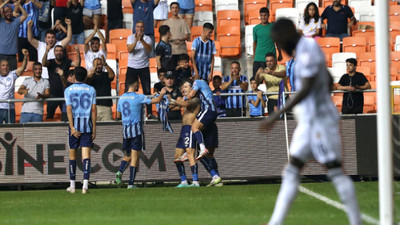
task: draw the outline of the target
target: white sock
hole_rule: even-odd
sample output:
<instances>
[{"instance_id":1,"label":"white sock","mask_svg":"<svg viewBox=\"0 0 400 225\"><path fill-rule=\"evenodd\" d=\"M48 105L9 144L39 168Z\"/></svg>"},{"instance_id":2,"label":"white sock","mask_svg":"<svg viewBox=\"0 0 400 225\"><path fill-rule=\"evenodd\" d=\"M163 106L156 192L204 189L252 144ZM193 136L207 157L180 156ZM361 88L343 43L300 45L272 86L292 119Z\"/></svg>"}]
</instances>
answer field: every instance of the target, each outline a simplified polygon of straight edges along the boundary
<instances>
[{"instance_id":1,"label":"white sock","mask_svg":"<svg viewBox=\"0 0 400 225\"><path fill-rule=\"evenodd\" d=\"M220 177L217 175L215 175L211 178L214 180L214 179L218 179Z\"/></svg>"},{"instance_id":2,"label":"white sock","mask_svg":"<svg viewBox=\"0 0 400 225\"><path fill-rule=\"evenodd\" d=\"M198 181L193 181L192 184L199 185Z\"/></svg>"},{"instance_id":3,"label":"white sock","mask_svg":"<svg viewBox=\"0 0 400 225\"><path fill-rule=\"evenodd\" d=\"M88 189L88 181L89 180L85 179L83 181L83 187L81 188L85 189Z\"/></svg>"},{"instance_id":4,"label":"white sock","mask_svg":"<svg viewBox=\"0 0 400 225\"><path fill-rule=\"evenodd\" d=\"M290 208L292 203L296 196L298 191L298 187L300 180L298 176L299 172L299 169L293 165L289 164L286 168L284 173L282 182L275 206L274 211L268 224L271 225L279 225L283 224L283 222Z\"/></svg>"},{"instance_id":5,"label":"white sock","mask_svg":"<svg viewBox=\"0 0 400 225\"><path fill-rule=\"evenodd\" d=\"M361 215L360 217L360 212L357 199L354 186L352 180L348 176L344 175L341 168L336 168L328 170L328 175L331 179L335 187L338 194L339 194L340 198L345 206L348 218L351 225L358 225L362 224Z\"/></svg>"},{"instance_id":6,"label":"white sock","mask_svg":"<svg viewBox=\"0 0 400 225\"><path fill-rule=\"evenodd\" d=\"M186 179L185 181L181 181L181 184L186 185L188 185L188 183Z\"/></svg>"},{"instance_id":7,"label":"white sock","mask_svg":"<svg viewBox=\"0 0 400 225\"><path fill-rule=\"evenodd\" d=\"M75 189L75 180L70 180L70 188Z\"/></svg>"},{"instance_id":8,"label":"white sock","mask_svg":"<svg viewBox=\"0 0 400 225\"><path fill-rule=\"evenodd\" d=\"M199 143L200 149L200 151L203 152L206 148L204 143L200 144Z\"/></svg>"}]
</instances>

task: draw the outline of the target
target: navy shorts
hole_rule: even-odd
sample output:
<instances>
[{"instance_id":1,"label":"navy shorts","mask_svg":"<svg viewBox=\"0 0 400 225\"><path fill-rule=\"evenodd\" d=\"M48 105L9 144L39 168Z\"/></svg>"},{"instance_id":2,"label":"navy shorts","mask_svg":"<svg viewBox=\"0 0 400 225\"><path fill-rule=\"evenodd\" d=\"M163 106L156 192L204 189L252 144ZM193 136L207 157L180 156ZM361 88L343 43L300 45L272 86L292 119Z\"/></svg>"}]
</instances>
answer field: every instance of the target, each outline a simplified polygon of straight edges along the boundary
<instances>
[{"instance_id":1,"label":"navy shorts","mask_svg":"<svg viewBox=\"0 0 400 225\"><path fill-rule=\"evenodd\" d=\"M142 151L143 145L142 135L139 135L133 138L123 139L123 150L126 151L126 152L129 157L131 150Z\"/></svg>"},{"instance_id":2,"label":"navy shorts","mask_svg":"<svg viewBox=\"0 0 400 225\"><path fill-rule=\"evenodd\" d=\"M210 109L207 109L200 111L196 117L198 121L199 121L206 127L210 125L216 121L218 114L217 112L209 110Z\"/></svg>"},{"instance_id":3,"label":"navy shorts","mask_svg":"<svg viewBox=\"0 0 400 225\"><path fill-rule=\"evenodd\" d=\"M69 148L72 149L77 149L80 147L87 147L91 148L93 145L92 137L92 133L81 133L81 136L78 138L74 137L76 136L71 135L71 133L70 131L68 132L69 136Z\"/></svg>"},{"instance_id":4,"label":"navy shorts","mask_svg":"<svg viewBox=\"0 0 400 225\"><path fill-rule=\"evenodd\" d=\"M204 145L205 143L206 148L218 148L218 128L215 122L213 123L208 125L202 132L204 140Z\"/></svg>"},{"instance_id":5,"label":"navy shorts","mask_svg":"<svg viewBox=\"0 0 400 225\"><path fill-rule=\"evenodd\" d=\"M184 125L183 127L182 125L180 136L177 142L176 147L177 148L185 149L188 148L195 148L196 144L196 140L195 140L193 132L191 130L191 125Z\"/></svg>"}]
</instances>

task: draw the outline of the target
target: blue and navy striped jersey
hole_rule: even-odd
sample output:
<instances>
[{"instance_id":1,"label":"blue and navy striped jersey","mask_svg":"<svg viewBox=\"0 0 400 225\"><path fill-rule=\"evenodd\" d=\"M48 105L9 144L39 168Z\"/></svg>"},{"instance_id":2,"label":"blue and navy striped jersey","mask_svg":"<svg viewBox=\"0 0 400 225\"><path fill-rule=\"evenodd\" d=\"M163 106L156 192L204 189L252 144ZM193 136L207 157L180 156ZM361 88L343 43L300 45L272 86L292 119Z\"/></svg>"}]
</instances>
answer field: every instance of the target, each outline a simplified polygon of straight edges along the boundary
<instances>
[{"instance_id":1,"label":"blue and navy striped jersey","mask_svg":"<svg viewBox=\"0 0 400 225\"><path fill-rule=\"evenodd\" d=\"M195 52L195 63L197 67L199 74L199 78L205 80L207 80L210 72L211 66L212 56L216 54L216 48L214 43L211 39L204 43L201 37L197 37L193 42L192 44L192 48Z\"/></svg>"},{"instance_id":2,"label":"blue and navy striped jersey","mask_svg":"<svg viewBox=\"0 0 400 225\"><path fill-rule=\"evenodd\" d=\"M71 105L72 109L73 117L74 128L78 131L82 133L92 133L92 126L93 126L91 117L92 111L92 105L96 105L96 93L95 89L91 86L84 83L76 83L65 89L64 94L65 98L65 102L67 106Z\"/></svg>"},{"instance_id":3,"label":"blue and navy striped jersey","mask_svg":"<svg viewBox=\"0 0 400 225\"><path fill-rule=\"evenodd\" d=\"M255 106L250 102L252 101L256 102L257 100L257 96L255 95L251 95L247 96L249 104L249 110L250 116L263 116L265 112L264 113L264 108L262 107L261 100L257 106ZM268 101L267 100L265 95L261 96L263 97L264 101ZM248 92L251 93L255 93L252 91Z\"/></svg>"},{"instance_id":4,"label":"blue and navy striped jersey","mask_svg":"<svg viewBox=\"0 0 400 225\"><path fill-rule=\"evenodd\" d=\"M123 131L124 139L133 138L142 134L143 132L143 104L151 104L151 99L142 94L131 92L125 92L120 98L118 102L117 108L117 112L120 112L122 116Z\"/></svg>"},{"instance_id":5,"label":"blue and navy striped jersey","mask_svg":"<svg viewBox=\"0 0 400 225\"><path fill-rule=\"evenodd\" d=\"M247 108L246 107L245 101L246 103L245 97L241 96L237 95L239 96L228 96L225 100L226 108L233 109L241 109L243 105L243 108ZM238 84L237 80L234 80L230 86L226 89L227 93L244 93L245 91L241 89L240 85ZM239 78L241 82L248 82L247 77L243 75L240 75L240 78ZM223 83L229 82L231 78L231 76L227 76L223 78Z\"/></svg>"},{"instance_id":6,"label":"blue and navy striped jersey","mask_svg":"<svg viewBox=\"0 0 400 225\"><path fill-rule=\"evenodd\" d=\"M213 94L209 86L206 81L202 80L195 80L193 84L193 85L192 89L196 91L199 95L199 97L201 101L201 110L209 110L217 112L216 111L216 107L213 98Z\"/></svg>"},{"instance_id":7,"label":"blue and navy striped jersey","mask_svg":"<svg viewBox=\"0 0 400 225\"><path fill-rule=\"evenodd\" d=\"M287 70L286 76L289 77L290 84L291 88L291 91L296 91L295 84L294 68L295 64L295 59L293 58L291 59L290 60L286 62L286 66Z\"/></svg>"},{"instance_id":8,"label":"blue and navy striped jersey","mask_svg":"<svg viewBox=\"0 0 400 225\"><path fill-rule=\"evenodd\" d=\"M31 1L28 3L26 3L22 5L28 15L24 22L20 25L19 30L18 36L23 38L27 38L27 34L28 26L27 24L31 19L33 22L32 30L34 37L38 37L39 33L37 23L39 15L39 10Z\"/></svg>"}]
</instances>

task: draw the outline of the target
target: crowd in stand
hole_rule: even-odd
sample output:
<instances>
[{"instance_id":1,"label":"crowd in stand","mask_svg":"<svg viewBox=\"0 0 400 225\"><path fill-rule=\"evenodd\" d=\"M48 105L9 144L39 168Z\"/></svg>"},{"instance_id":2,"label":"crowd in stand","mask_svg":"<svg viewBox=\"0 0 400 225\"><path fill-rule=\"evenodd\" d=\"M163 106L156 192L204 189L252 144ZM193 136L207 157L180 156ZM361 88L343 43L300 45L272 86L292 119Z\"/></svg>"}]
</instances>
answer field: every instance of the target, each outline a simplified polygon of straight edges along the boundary
<instances>
[{"instance_id":1,"label":"crowd in stand","mask_svg":"<svg viewBox=\"0 0 400 225\"><path fill-rule=\"evenodd\" d=\"M290 59L285 66L277 63L283 58L280 49L272 40L271 33L270 10L266 7L259 9L260 23L253 28L253 53L254 57L252 78L242 74L239 60L231 62L229 75L224 77L214 74L214 63L217 50L212 37L215 27L210 23L204 23L201 36L193 40L189 55L185 43L190 40L190 34L194 13L194 0L179 0L168 5L166 0L131 0L133 11L133 30L126 43L129 54L125 83L132 79L139 78L144 95L150 95L158 92L165 86L168 90L167 94L176 99L182 98L179 87L182 80L188 77L194 79L202 79L209 82L215 93L214 98L220 117L243 117L248 112L251 117L265 116L264 108L268 108L268 115L277 110L278 95L265 96L258 86L265 83L267 92L277 92L282 81L287 92L290 84L291 91L295 91L293 66L296 58ZM98 96L111 96L111 83L116 77L116 72L107 63L107 39L100 30L101 24L101 5L99 0L2 0L0 7L1 12L0 25L0 100L14 99L15 80L25 69L28 60L33 62L33 77L26 79L17 92L30 102L23 103L20 123L43 121L43 101L34 101L49 98L63 98L65 88L75 82L70 70L74 67L81 65L81 60L85 61L88 77L86 82L95 88ZM349 7L341 4L339 0L333 0L331 5L327 7L320 16L317 5L311 2L306 7L298 28L300 33L308 37L317 39L322 36L322 28L328 28L325 36L342 38L348 36L347 29L356 22L353 13ZM357 60L350 58L347 62L348 74L344 75L340 81L337 89L351 92L344 95L342 113L362 113L363 93L351 93L357 90L372 88L363 74L356 71ZM122 0L107 1L107 30L123 28ZM97 100L98 121L112 121L112 100ZM14 104L0 103L0 121L15 123ZM63 119L66 120L64 101L47 101L47 119L53 119L58 106L63 113ZM159 82L155 86L151 94L151 88L149 60L152 56L156 58ZM81 59L80 49L75 46L74 60L69 59L66 49L72 44L84 44L84 59ZM248 91L257 95L243 96L221 96L220 93L244 93ZM170 119L180 119L180 108L171 108ZM155 118L149 105L146 110L147 118ZM85 39L84 29L94 29ZM159 32L160 40L155 40L155 32ZM327 18L327 26L321 22ZM168 6L171 14L168 18Z\"/></svg>"}]
</instances>

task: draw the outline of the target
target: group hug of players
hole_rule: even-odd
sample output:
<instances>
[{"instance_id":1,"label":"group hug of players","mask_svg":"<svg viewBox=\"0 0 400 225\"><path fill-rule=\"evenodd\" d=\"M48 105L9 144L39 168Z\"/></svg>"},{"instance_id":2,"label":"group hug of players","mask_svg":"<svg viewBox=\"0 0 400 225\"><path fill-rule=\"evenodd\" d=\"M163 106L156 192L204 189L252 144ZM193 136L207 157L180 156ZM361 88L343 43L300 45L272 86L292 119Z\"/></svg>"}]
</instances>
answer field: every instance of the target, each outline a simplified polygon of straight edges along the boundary
<instances>
[{"instance_id":1,"label":"group hug of players","mask_svg":"<svg viewBox=\"0 0 400 225\"><path fill-rule=\"evenodd\" d=\"M181 181L176 187L200 187L198 180L198 168L197 161L201 162L213 178L208 186L221 186L222 182L218 172L218 166L213 154L218 145L218 129L215 123L217 114L211 90L206 82L202 80L193 81L189 79L182 81L181 89L184 100L175 100L166 95L166 89L162 89L159 95L152 98L136 93L139 88L139 79L132 79L128 84L128 91L120 96L117 107L117 118L122 119L123 131L123 150L125 155L116 174L116 184L122 185L122 175L128 166L130 171L128 189L137 189L134 183L138 165L140 152L144 147L143 122L143 104L158 104L164 99L168 99L169 105L182 107L184 110L182 118L182 127L176 147L175 157L174 161L178 170ZM82 194L88 193L88 185L90 174L90 151L96 135L96 93L93 87L84 83L87 75L86 68L78 67L73 70L77 82L65 89L65 99L69 124L69 165L70 185L66 190L71 193L75 193L76 160L77 148L82 147L83 171L83 181ZM188 183L183 162L188 159L192 174L192 184ZM198 143L200 150L196 158L196 147Z\"/></svg>"}]
</instances>

